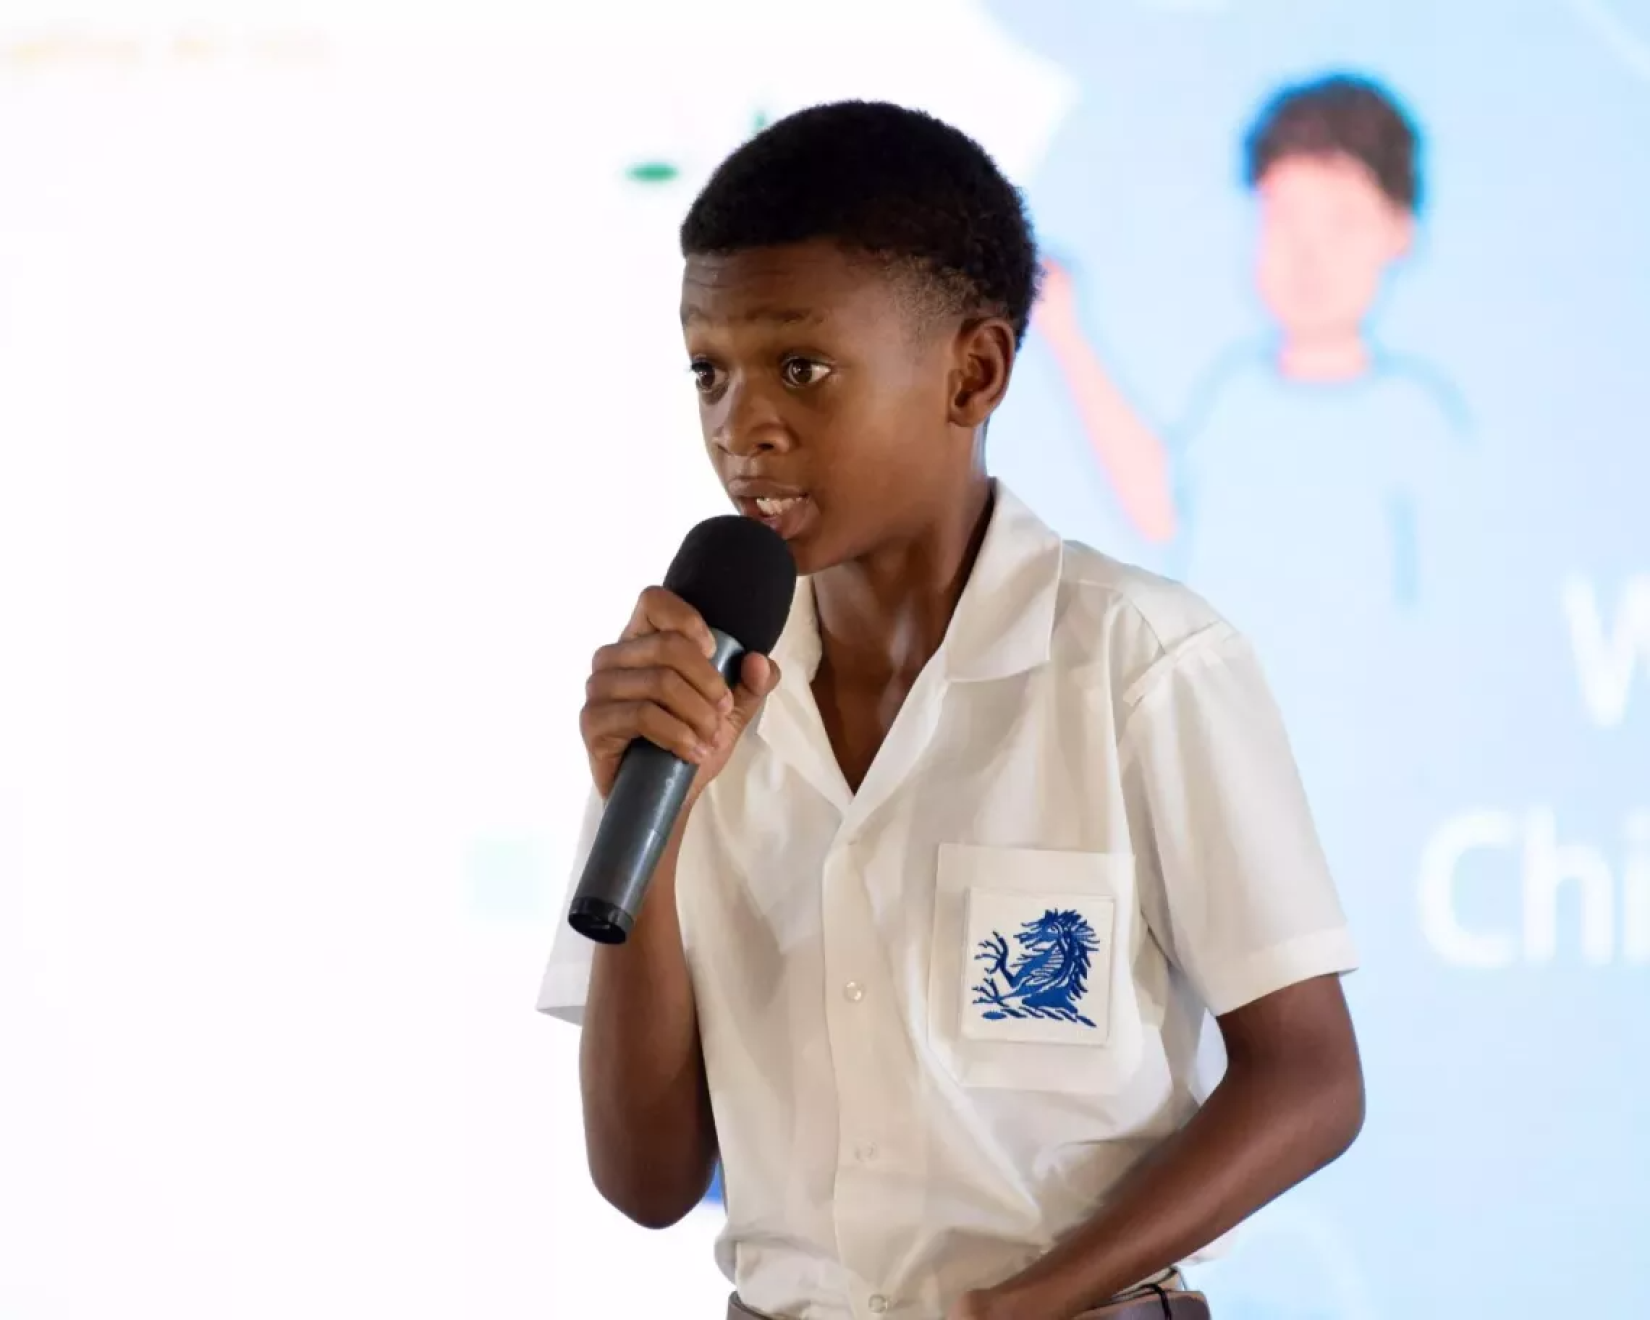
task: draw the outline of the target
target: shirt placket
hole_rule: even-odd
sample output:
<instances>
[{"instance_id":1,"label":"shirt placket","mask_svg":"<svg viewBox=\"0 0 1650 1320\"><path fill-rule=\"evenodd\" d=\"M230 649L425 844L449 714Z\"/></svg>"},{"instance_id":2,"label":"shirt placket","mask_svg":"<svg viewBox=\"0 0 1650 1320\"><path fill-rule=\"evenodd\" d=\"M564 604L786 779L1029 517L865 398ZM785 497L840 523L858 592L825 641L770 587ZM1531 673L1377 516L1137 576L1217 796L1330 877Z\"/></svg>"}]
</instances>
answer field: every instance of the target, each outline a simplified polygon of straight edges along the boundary
<instances>
[{"instance_id":1,"label":"shirt placket","mask_svg":"<svg viewBox=\"0 0 1650 1320\"><path fill-rule=\"evenodd\" d=\"M923 1208L909 1189L921 1181L909 1164L920 1156L910 1140L909 1047L891 979L885 938L877 929L864 878L847 843L840 837L826 858L822 898L828 1030L832 1053L839 1124L833 1213L840 1260L851 1282L849 1301L856 1320L869 1320L901 1311L896 1270L913 1225L918 1224Z\"/></svg>"}]
</instances>

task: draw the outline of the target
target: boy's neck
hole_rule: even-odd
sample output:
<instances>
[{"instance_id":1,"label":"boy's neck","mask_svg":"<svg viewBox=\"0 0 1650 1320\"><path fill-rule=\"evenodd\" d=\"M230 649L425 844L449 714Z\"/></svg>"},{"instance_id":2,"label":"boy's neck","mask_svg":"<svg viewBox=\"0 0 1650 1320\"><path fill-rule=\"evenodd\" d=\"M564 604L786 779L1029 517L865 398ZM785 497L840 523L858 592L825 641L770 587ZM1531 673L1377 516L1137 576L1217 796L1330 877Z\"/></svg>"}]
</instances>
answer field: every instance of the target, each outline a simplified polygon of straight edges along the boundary
<instances>
[{"instance_id":1,"label":"boy's neck","mask_svg":"<svg viewBox=\"0 0 1650 1320\"><path fill-rule=\"evenodd\" d=\"M1277 365L1280 375L1290 380L1312 383L1332 383L1353 380L1365 375L1372 367L1372 352L1361 332L1355 327L1347 331L1285 336L1278 350Z\"/></svg>"},{"instance_id":2,"label":"boy's neck","mask_svg":"<svg viewBox=\"0 0 1650 1320\"><path fill-rule=\"evenodd\" d=\"M917 537L814 575L812 586L822 648L822 668L837 679L858 683L912 682L940 646L983 541L993 505L994 485L982 468L975 467L960 486L935 504L943 512Z\"/></svg>"}]
</instances>

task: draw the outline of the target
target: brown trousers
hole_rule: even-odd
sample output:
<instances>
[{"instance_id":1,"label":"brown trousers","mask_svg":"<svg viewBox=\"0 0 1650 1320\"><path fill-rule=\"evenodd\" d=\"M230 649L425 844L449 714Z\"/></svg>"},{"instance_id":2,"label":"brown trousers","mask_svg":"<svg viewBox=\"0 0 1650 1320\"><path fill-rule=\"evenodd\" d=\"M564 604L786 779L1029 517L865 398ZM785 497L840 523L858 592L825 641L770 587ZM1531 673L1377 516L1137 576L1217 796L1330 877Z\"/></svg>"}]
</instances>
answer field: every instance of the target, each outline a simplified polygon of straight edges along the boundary
<instances>
[{"instance_id":1,"label":"brown trousers","mask_svg":"<svg viewBox=\"0 0 1650 1320\"><path fill-rule=\"evenodd\" d=\"M1134 1291L1101 1307L1084 1312L1072 1320L1210 1320L1210 1311L1204 1294L1189 1291L1146 1288ZM736 1297L730 1298L727 1320L774 1320L743 1306Z\"/></svg>"}]
</instances>

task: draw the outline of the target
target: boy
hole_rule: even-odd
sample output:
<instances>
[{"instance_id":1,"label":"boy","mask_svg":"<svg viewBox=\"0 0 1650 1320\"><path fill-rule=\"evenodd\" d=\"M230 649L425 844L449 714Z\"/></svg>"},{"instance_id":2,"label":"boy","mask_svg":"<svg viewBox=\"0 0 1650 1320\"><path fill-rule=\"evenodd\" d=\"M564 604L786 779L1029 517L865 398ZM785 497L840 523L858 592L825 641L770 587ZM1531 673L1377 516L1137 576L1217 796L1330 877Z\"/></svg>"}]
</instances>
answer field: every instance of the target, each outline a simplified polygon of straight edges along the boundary
<instances>
[{"instance_id":1,"label":"boy","mask_svg":"<svg viewBox=\"0 0 1650 1320\"><path fill-rule=\"evenodd\" d=\"M598 948L559 930L538 1007L583 1025L582 1082L590 1169L604 1196L640 1224L670 1225L700 1201L720 1158L729 1216L717 1259L737 1289L730 1316L1067 1320L1124 1294L1126 1315L1204 1316L1173 1267L1343 1151L1362 1123L1362 1073L1338 978L1355 960L1275 710L1244 641L1187 591L1061 540L985 472L982 433L1006 389L1036 293L1037 257L1021 199L976 143L927 116L887 104L843 103L800 112L769 127L721 165L683 222L683 324L710 459L741 513L769 522L790 544L804 579L773 657L749 657L733 692L713 672L704 622L660 588L645 591L621 640L596 654L581 723L594 781L591 826L628 742L643 736L699 763L693 794L626 946ZM1192 1062L1207 1013L1217 1014L1229 1068L1205 1105L1193 1098Z\"/></svg>"}]
</instances>

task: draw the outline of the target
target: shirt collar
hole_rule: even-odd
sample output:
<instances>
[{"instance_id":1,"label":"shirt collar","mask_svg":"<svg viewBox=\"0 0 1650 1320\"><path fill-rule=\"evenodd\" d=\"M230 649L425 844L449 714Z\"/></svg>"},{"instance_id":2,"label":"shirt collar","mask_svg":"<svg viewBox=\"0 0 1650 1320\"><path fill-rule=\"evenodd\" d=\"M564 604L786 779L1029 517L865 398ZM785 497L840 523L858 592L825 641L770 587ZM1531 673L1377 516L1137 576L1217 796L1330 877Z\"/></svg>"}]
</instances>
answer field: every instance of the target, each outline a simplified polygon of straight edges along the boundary
<instances>
[{"instance_id":1,"label":"shirt collar","mask_svg":"<svg viewBox=\"0 0 1650 1320\"><path fill-rule=\"evenodd\" d=\"M983 681L1007 677L1041 665L1049 658L1064 549L1060 538L1000 481L995 481L993 511L983 542L938 653L947 681ZM781 671L781 685L810 684L818 669L822 649L810 580L805 578L798 582L787 624L772 654Z\"/></svg>"}]
</instances>

